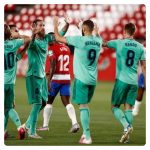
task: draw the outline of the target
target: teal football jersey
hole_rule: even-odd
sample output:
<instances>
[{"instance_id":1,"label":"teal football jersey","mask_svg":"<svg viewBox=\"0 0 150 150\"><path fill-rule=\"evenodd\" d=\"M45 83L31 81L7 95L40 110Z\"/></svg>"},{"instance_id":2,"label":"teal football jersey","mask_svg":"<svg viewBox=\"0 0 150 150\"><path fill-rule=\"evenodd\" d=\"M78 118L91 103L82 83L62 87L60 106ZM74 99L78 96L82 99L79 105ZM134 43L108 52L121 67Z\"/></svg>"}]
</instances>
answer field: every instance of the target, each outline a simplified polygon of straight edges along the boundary
<instances>
[{"instance_id":1,"label":"teal football jersey","mask_svg":"<svg viewBox=\"0 0 150 150\"><path fill-rule=\"evenodd\" d=\"M30 76L32 75L43 78L45 75L45 64L46 58L48 51L48 43L54 41L54 36L50 34L46 34L48 35L45 35L44 39L36 39L30 43L30 45L27 51L28 57L28 70L26 76Z\"/></svg>"},{"instance_id":2,"label":"teal football jersey","mask_svg":"<svg viewBox=\"0 0 150 150\"><path fill-rule=\"evenodd\" d=\"M12 40L8 40L4 42L4 83L7 84L13 84L15 83L16 75L16 69L17 65L16 58L16 53L18 49L19 48L24 44L24 40L22 39L14 39Z\"/></svg>"},{"instance_id":3,"label":"teal football jersey","mask_svg":"<svg viewBox=\"0 0 150 150\"><path fill-rule=\"evenodd\" d=\"M133 39L120 39L116 40L112 40L108 42L108 47L113 48L116 50L116 78L126 83L131 84L137 85L138 78L137 74L138 62L141 60L145 60L145 53L143 45Z\"/></svg>"},{"instance_id":4,"label":"teal football jersey","mask_svg":"<svg viewBox=\"0 0 150 150\"><path fill-rule=\"evenodd\" d=\"M67 41L68 44L71 45L75 46L74 56L74 60L73 65L75 78L79 79L81 81L86 84L92 85L96 85L97 79L97 65L100 52L102 44L102 39L101 37L93 36L76 36L72 37L66 37Z\"/></svg>"}]
</instances>

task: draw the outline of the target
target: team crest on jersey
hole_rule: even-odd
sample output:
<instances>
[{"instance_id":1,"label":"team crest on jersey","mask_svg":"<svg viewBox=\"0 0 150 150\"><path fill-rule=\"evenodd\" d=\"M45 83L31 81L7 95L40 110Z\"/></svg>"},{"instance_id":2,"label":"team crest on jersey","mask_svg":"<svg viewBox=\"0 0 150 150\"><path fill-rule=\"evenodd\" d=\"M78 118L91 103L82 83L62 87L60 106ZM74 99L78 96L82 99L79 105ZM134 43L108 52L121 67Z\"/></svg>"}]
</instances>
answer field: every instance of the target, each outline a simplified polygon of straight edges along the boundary
<instances>
[{"instance_id":1,"label":"team crest on jersey","mask_svg":"<svg viewBox=\"0 0 150 150\"><path fill-rule=\"evenodd\" d=\"M48 53L49 56L52 56L53 55L53 51L51 50L49 50Z\"/></svg>"},{"instance_id":2,"label":"team crest on jersey","mask_svg":"<svg viewBox=\"0 0 150 150\"><path fill-rule=\"evenodd\" d=\"M62 47L61 46L60 51L67 51L67 48L66 47Z\"/></svg>"}]
</instances>

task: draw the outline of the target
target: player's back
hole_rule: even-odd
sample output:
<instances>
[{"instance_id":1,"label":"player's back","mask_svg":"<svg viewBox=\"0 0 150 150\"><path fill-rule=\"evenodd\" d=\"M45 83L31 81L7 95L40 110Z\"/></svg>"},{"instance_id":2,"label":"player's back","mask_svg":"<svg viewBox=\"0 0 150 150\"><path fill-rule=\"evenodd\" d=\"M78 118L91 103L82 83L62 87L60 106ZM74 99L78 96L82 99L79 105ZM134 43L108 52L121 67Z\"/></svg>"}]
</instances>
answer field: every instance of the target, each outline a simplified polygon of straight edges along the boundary
<instances>
[{"instance_id":1,"label":"player's back","mask_svg":"<svg viewBox=\"0 0 150 150\"><path fill-rule=\"evenodd\" d=\"M11 40L8 40L4 42L4 64L5 76L4 80L5 84L13 84L15 82L16 72L16 53L18 49L22 44L23 46L23 40L21 39L15 39Z\"/></svg>"},{"instance_id":2,"label":"player's back","mask_svg":"<svg viewBox=\"0 0 150 150\"><path fill-rule=\"evenodd\" d=\"M116 40L114 46L116 50L117 66L117 78L129 84L137 84L137 72L138 64L140 60L145 60L145 55L143 45L139 43L133 39L125 39L121 40Z\"/></svg>"},{"instance_id":3,"label":"player's back","mask_svg":"<svg viewBox=\"0 0 150 150\"><path fill-rule=\"evenodd\" d=\"M79 36L75 37L67 37L67 39L68 43L74 46L75 46L74 59L74 71L75 77L85 83L85 84L94 85L96 84L97 76L97 64L101 48L102 44L102 40L101 37L93 36Z\"/></svg>"},{"instance_id":4,"label":"player's back","mask_svg":"<svg viewBox=\"0 0 150 150\"><path fill-rule=\"evenodd\" d=\"M70 58L70 51L69 47L64 44L60 43L54 43L56 44L51 44L49 47L49 52L50 56L49 58L50 60L52 56L55 59L56 63L56 68L52 78L52 81L60 83L69 83L70 81L70 64L69 66ZM48 65L49 61L48 63L49 60L47 60L46 63L46 69L48 72L50 65Z\"/></svg>"}]
</instances>

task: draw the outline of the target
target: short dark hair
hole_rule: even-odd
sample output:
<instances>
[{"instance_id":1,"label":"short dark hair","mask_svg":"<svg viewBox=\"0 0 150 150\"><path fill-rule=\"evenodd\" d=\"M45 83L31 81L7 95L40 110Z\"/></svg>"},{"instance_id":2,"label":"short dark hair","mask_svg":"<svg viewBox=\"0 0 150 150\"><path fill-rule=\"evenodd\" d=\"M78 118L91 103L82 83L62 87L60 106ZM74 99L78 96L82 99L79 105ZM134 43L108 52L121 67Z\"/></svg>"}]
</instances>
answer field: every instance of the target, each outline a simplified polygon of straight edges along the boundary
<instances>
[{"instance_id":1,"label":"short dark hair","mask_svg":"<svg viewBox=\"0 0 150 150\"><path fill-rule=\"evenodd\" d=\"M124 28L125 31L130 35L134 35L136 28L135 24L131 23L127 23Z\"/></svg>"},{"instance_id":2,"label":"short dark hair","mask_svg":"<svg viewBox=\"0 0 150 150\"><path fill-rule=\"evenodd\" d=\"M33 26L34 24L37 25L37 23L42 21L44 20L39 19L35 19L32 23Z\"/></svg>"},{"instance_id":3,"label":"short dark hair","mask_svg":"<svg viewBox=\"0 0 150 150\"><path fill-rule=\"evenodd\" d=\"M18 27L14 24L9 24L10 29L14 27Z\"/></svg>"},{"instance_id":4,"label":"short dark hair","mask_svg":"<svg viewBox=\"0 0 150 150\"><path fill-rule=\"evenodd\" d=\"M52 35L56 34L54 32L49 32L48 34Z\"/></svg>"},{"instance_id":5,"label":"short dark hair","mask_svg":"<svg viewBox=\"0 0 150 150\"><path fill-rule=\"evenodd\" d=\"M83 23L83 25L89 26L88 27L90 31L93 31L94 27L94 25L93 21L89 20L85 20Z\"/></svg>"},{"instance_id":6,"label":"short dark hair","mask_svg":"<svg viewBox=\"0 0 150 150\"><path fill-rule=\"evenodd\" d=\"M11 35L9 26L6 24L4 24L4 40L8 40L9 39Z\"/></svg>"}]
</instances>

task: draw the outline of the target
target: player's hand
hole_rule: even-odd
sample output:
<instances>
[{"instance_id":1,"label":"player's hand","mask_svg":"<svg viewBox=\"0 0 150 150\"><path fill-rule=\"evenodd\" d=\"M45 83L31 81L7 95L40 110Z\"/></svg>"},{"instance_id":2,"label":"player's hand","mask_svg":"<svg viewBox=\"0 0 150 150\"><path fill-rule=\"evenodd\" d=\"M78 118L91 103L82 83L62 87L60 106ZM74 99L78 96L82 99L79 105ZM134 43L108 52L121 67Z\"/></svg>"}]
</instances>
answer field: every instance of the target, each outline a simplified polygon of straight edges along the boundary
<instances>
[{"instance_id":1,"label":"player's hand","mask_svg":"<svg viewBox=\"0 0 150 150\"><path fill-rule=\"evenodd\" d=\"M79 19L76 19L76 24L74 25L76 25L78 29L82 29L83 20Z\"/></svg>"},{"instance_id":2,"label":"player's hand","mask_svg":"<svg viewBox=\"0 0 150 150\"><path fill-rule=\"evenodd\" d=\"M55 28L57 26L58 28L58 17L56 15L53 19L53 24Z\"/></svg>"},{"instance_id":3,"label":"player's hand","mask_svg":"<svg viewBox=\"0 0 150 150\"><path fill-rule=\"evenodd\" d=\"M72 21L70 17L65 13L64 15L65 21L66 23L70 24Z\"/></svg>"},{"instance_id":4,"label":"player's hand","mask_svg":"<svg viewBox=\"0 0 150 150\"><path fill-rule=\"evenodd\" d=\"M38 30L35 23L34 22L31 26L32 33L35 34L37 34L41 31L39 30Z\"/></svg>"},{"instance_id":5,"label":"player's hand","mask_svg":"<svg viewBox=\"0 0 150 150\"><path fill-rule=\"evenodd\" d=\"M94 30L93 31L94 35L99 36L99 29L97 24L95 22L94 24Z\"/></svg>"}]
</instances>

